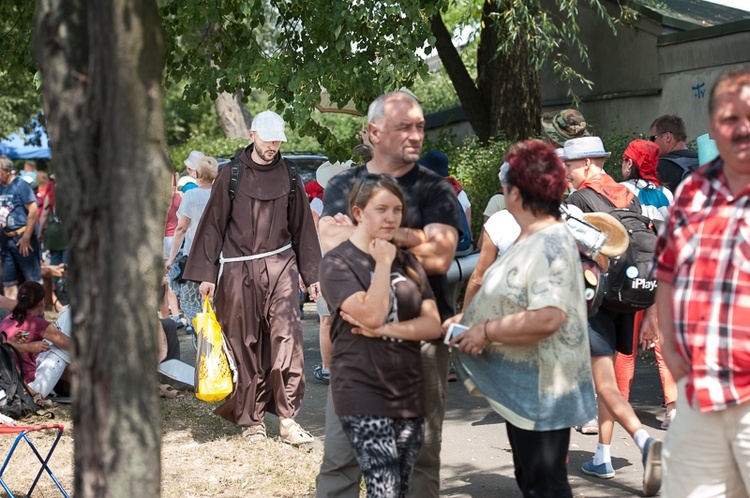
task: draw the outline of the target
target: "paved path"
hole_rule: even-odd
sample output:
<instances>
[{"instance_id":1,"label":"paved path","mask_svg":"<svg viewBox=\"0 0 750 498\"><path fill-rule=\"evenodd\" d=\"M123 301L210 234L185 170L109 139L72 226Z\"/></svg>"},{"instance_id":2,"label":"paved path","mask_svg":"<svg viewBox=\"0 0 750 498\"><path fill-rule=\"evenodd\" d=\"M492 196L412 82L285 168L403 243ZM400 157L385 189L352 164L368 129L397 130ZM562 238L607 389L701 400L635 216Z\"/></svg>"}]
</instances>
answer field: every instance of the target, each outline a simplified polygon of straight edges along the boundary
<instances>
[{"instance_id":1,"label":"paved path","mask_svg":"<svg viewBox=\"0 0 750 498\"><path fill-rule=\"evenodd\" d=\"M449 384L442 445L441 496L488 498L521 496L514 479L512 457L502 418L489 408L485 399L470 396L462 384L455 382ZM616 425L612 446L613 464L617 474L614 479L604 480L584 475L580 470L581 463L592 458L597 442L597 437L572 431L570 452L569 475L575 497L623 497L642 496L642 467L640 453L632 440L620 426ZM306 304L303 324L307 382L306 395L298 421L317 438L316 445L321 445L324 438L324 425L326 386L312 377L313 367L320 362L317 315L313 304ZM653 355L647 355L638 360L631 401L645 427L651 435L663 440L665 432L659 428L664 412L660 382ZM183 361L194 361L194 353L187 337L181 337Z\"/></svg>"}]
</instances>

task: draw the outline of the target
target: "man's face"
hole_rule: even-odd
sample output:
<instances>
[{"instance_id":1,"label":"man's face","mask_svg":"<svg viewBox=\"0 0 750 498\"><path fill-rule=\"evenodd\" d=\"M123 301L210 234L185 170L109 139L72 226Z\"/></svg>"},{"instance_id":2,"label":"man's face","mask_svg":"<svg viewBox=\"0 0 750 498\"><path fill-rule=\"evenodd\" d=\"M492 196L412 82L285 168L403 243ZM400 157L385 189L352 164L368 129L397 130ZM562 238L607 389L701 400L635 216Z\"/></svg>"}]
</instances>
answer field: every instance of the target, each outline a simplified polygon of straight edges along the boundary
<instances>
[{"instance_id":1,"label":"man's face","mask_svg":"<svg viewBox=\"0 0 750 498\"><path fill-rule=\"evenodd\" d=\"M398 95L390 98L386 103L384 115L380 123L368 125L368 129L374 148L376 156L380 155L386 157L395 163L406 165L415 163L421 156L424 134L424 128L425 122L422 110L418 104L408 97Z\"/></svg>"},{"instance_id":2,"label":"man's face","mask_svg":"<svg viewBox=\"0 0 750 498\"><path fill-rule=\"evenodd\" d=\"M576 160L569 160L564 162L566 168L568 181L576 189L584 182L587 177L587 159L578 159Z\"/></svg>"},{"instance_id":3,"label":"man's face","mask_svg":"<svg viewBox=\"0 0 750 498\"><path fill-rule=\"evenodd\" d=\"M711 136L715 141L720 154L726 166L743 174L750 174L750 84L739 85L728 82L716 94L714 111L709 120Z\"/></svg>"},{"instance_id":4,"label":"man's face","mask_svg":"<svg viewBox=\"0 0 750 498\"><path fill-rule=\"evenodd\" d=\"M11 181L12 177L12 172L11 170L7 170L0 168L0 184L5 185L6 185Z\"/></svg>"},{"instance_id":5,"label":"man's face","mask_svg":"<svg viewBox=\"0 0 750 498\"><path fill-rule=\"evenodd\" d=\"M668 132L663 132L659 131L655 126L650 129L650 136L653 137L653 142L660 147L660 156L663 156L669 152L667 140L668 140L668 134L671 138L671 134Z\"/></svg>"},{"instance_id":6,"label":"man's face","mask_svg":"<svg viewBox=\"0 0 750 498\"><path fill-rule=\"evenodd\" d=\"M249 135L254 144L254 150L261 159L266 163L270 163L278 152L279 152L281 141L275 141L269 142L263 141L258 133L251 131L250 130Z\"/></svg>"}]
</instances>

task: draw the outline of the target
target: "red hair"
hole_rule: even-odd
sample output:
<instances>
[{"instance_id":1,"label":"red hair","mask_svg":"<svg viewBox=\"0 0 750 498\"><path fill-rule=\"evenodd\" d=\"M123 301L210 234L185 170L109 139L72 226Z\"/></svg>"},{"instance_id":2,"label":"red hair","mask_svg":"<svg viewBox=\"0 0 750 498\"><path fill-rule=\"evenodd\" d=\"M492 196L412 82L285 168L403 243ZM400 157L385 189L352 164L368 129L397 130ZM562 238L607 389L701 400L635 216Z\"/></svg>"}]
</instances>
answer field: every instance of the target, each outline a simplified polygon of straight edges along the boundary
<instances>
[{"instance_id":1,"label":"red hair","mask_svg":"<svg viewBox=\"0 0 750 498\"><path fill-rule=\"evenodd\" d=\"M527 140L513 145L504 158L510 165L506 180L509 184L517 187L521 193L524 207L530 207L534 215L539 211L559 217L558 209L567 188L567 174L562 162L552 146L540 140Z\"/></svg>"}]
</instances>

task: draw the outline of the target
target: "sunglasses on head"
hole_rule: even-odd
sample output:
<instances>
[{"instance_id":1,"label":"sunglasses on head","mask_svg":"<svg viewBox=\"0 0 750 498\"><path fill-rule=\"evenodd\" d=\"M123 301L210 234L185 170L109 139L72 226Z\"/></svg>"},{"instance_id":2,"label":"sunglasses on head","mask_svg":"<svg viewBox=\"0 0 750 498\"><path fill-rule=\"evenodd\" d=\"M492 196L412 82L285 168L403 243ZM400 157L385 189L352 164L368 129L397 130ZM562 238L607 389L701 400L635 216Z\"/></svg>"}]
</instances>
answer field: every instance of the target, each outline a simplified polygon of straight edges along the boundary
<instances>
[{"instance_id":1,"label":"sunglasses on head","mask_svg":"<svg viewBox=\"0 0 750 498\"><path fill-rule=\"evenodd\" d=\"M392 176L388 174L383 174L365 173L359 177L360 183L356 193L355 198L360 194L362 188L365 184L369 184L376 183L381 180L386 179L398 184L397 179Z\"/></svg>"}]
</instances>

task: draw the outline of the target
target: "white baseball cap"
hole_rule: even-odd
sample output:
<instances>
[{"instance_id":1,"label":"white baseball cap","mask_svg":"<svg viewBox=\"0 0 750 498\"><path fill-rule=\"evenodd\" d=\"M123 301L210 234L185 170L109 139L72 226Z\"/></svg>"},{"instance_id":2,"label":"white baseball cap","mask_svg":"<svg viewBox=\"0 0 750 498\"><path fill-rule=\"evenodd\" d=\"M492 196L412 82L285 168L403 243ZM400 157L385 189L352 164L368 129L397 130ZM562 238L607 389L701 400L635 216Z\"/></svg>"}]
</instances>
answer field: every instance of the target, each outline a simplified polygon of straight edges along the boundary
<instances>
[{"instance_id":1,"label":"white baseball cap","mask_svg":"<svg viewBox=\"0 0 750 498\"><path fill-rule=\"evenodd\" d=\"M260 139L266 142L282 141L285 142L287 141L284 131L285 125L284 120L276 113L272 111L263 111L255 116L252 122L250 130L259 134Z\"/></svg>"},{"instance_id":2,"label":"white baseball cap","mask_svg":"<svg viewBox=\"0 0 750 498\"><path fill-rule=\"evenodd\" d=\"M196 170L197 161L206 155L204 153L193 149L190 153L187 159L184 160L184 165L190 169Z\"/></svg>"}]
</instances>

